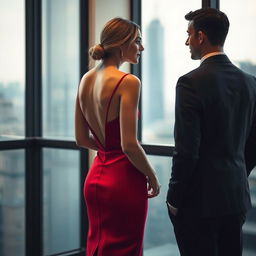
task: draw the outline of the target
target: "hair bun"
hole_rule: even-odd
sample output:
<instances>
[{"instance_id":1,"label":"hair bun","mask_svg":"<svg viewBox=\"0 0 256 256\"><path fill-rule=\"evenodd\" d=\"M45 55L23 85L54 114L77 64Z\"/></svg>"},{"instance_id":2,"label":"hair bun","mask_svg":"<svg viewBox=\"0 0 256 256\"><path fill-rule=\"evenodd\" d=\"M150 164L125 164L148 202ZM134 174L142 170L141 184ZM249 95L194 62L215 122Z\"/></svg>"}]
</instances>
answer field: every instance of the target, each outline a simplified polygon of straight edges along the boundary
<instances>
[{"instance_id":1,"label":"hair bun","mask_svg":"<svg viewBox=\"0 0 256 256\"><path fill-rule=\"evenodd\" d=\"M95 60L101 60L104 56L105 51L104 50L103 46L100 44L98 44L94 46L89 49L89 55Z\"/></svg>"}]
</instances>

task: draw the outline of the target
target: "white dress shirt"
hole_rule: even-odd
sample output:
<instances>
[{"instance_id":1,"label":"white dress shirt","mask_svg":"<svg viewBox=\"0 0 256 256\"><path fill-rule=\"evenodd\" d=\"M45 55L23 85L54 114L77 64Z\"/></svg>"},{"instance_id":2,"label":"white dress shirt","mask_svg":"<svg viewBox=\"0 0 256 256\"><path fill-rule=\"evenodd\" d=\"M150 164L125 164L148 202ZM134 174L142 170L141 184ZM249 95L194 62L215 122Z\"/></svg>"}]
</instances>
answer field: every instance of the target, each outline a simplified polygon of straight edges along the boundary
<instances>
[{"instance_id":1,"label":"white dress shirt","mask_svg":"<svg viewBox=\"0 0 256 256\"><path fill-rule=\"evenodd\" d=\"M216 51L218 52L212 52L205 55L200 59L200 64L206 59L212 56L219 55L226 55L224 54L226 53L222 52Z\"/></svg>"}]
</instances>

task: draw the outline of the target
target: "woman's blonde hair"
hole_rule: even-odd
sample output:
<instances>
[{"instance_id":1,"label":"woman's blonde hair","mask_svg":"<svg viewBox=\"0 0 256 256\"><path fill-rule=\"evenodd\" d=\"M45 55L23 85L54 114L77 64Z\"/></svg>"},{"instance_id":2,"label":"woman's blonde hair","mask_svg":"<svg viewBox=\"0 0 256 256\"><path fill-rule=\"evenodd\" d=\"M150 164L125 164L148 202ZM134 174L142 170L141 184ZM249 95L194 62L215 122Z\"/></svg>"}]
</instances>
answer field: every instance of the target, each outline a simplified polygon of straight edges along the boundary
<instances>
[{"instance_id":1,"label":"woman's blonde hair","mask_svg":"<svg viewBox=\"0 0 256 256\"><path fill-rule=\"evenodd\" d=\"M112 19L106 23L101 33L100 40L100 44L95 45L89 49L89 55L95 60L100 60L108 57L112 55L113 51L121 46L126 43L129 42L135 38L137 34L137 31L140 29L138 25L132 21L118 17Z\"/></svg>"}]
</instances>

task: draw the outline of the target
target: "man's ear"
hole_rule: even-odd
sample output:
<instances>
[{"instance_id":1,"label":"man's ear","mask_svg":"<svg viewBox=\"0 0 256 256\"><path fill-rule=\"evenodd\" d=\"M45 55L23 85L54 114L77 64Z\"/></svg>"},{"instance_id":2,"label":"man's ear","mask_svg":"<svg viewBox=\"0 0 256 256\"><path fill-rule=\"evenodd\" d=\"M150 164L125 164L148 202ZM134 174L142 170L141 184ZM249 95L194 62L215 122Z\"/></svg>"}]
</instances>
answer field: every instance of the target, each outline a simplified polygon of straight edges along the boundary
<instances>
[{"instance_id":1,"label":"man's ear","mask_svg":"<svg viewBox=\"0 0 256 256\"><path fill-rule=\"evenodd\" d=\"M205 36L204 32L200 31L198 31L198 35L199 43L202 44L204 42L205 38L206 34Z\"/></svg>"}]
</instances>

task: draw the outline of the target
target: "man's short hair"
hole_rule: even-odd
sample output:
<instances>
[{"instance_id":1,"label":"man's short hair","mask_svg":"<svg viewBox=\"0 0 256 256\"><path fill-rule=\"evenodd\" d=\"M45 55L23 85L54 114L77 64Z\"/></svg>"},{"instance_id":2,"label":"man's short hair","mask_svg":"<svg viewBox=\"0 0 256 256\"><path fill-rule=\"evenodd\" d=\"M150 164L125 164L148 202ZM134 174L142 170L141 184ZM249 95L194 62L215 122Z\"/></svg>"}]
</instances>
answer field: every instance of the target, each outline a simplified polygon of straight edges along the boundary
<instances>
[{"instance_id":1,"label":"man's short hair","mask_svg":"<svg viewBox=\"0 0 256 256\"><path fill-rule=\"evenodd\" d=\"M211 8L203 8L197 10L193 12L192 11L185 15L185 19L189 21L193 21L193 25L196 33L198 33L198 31L201 31L206 34L210 43L215 46L218 45L223 46L229 29L229 21L225 13L222 12L217 9Z\"/></svg>"}]
</instances>

